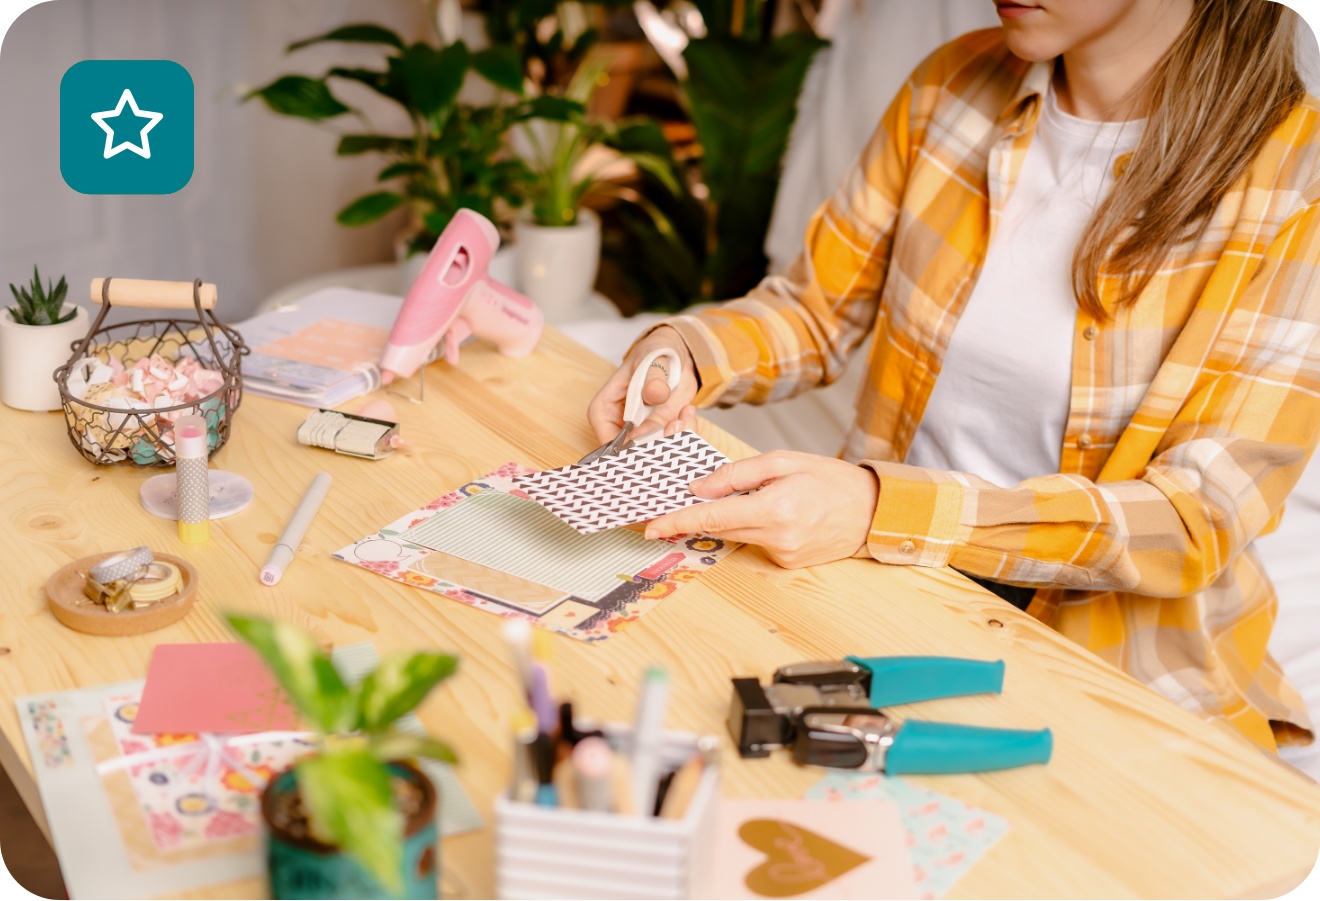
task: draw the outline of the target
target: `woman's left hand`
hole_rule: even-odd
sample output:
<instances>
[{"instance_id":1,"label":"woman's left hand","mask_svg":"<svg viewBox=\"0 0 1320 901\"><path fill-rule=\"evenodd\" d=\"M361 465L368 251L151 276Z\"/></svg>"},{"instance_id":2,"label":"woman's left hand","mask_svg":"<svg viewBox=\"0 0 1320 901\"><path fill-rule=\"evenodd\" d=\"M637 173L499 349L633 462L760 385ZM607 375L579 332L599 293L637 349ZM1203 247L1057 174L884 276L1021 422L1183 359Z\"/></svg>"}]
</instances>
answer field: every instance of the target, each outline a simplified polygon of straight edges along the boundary
<instances>
[{"instance_id":1,"label":"woman's left hand","mask_svg":"<svg viewBox=\"0 0 1320 901\"><path fill-rule=\"evenodd\" d=\"M878 480L872 471L834 458L787 451L776 451L724 465L708 476L691 482L691 489L698 497L717 499L658 517L646 526L646 538L662 538L680 534L705 533L733 541L759 545L774 563L787 568L801 568L850 557L866 542L879 494ZM753 494L731 496L756 489Z\"/></svg>"}]
</instances>

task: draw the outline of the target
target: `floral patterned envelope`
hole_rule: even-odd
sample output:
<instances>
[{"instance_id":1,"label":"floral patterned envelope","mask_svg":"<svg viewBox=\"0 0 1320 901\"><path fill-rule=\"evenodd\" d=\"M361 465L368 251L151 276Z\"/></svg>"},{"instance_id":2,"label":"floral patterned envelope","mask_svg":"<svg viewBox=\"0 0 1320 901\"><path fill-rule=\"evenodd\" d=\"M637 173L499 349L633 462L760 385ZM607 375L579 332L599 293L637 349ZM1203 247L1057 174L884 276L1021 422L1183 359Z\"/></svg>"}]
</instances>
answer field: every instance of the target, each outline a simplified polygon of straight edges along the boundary
<instances>
[{"instance_id":1,"label":"floral patterned envelope","mask_svg":"<svg viewBox=\"0 0 1320 901\"><path fill-rule=\"evenodd\" d=\"M271 732L230 735L203 733L141 735L132 731L145 682L140 681L16 699L16 703L52 840L71 899L166 896L264 874L259 796L269 778L312 750L303 732ZM481 820L448 766L425 760L422 765L441 793L440 830L442 834L480 827ZM370 643L336 649L332 659L347 680L356 681L379 660ZM421 726L409 717L400 727L414 730Z\"/></svg>"},{"instance_id":2,"label":"floral patterned envelope","mask_svg":"<svg viewBox=\"0 0 1320 901\"><path fill-rule=\"evenodd\" d=\"M470 482L334 554L336 558L393 579L508 618L525 619L570 636L592 642L608 638L730 553L737 545L705 534L652 541L627 528L583 535L556 517L514 485L514 478L537 470L510 462L489 475Z\"/></svg>"}]
</instances>

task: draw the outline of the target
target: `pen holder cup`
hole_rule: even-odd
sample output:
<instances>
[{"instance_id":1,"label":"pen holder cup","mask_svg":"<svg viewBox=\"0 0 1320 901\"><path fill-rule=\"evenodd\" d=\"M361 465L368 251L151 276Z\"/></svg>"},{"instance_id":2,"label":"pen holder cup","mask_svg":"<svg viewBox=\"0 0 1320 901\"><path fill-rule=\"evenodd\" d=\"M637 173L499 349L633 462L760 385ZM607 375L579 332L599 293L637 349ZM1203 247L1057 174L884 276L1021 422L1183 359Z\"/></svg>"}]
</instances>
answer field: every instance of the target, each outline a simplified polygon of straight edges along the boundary
<instances>
[{"instance_id":1,"label":"pen holder cup","mask_svg":"<svg viewBox=\"0 0 1320 901\"><path fill-rule=\"evenodd\" d=\"M218 320L214 312L217 296L215 285L196 280L192 283L102 278L92 280L89 298L101 307L87 335L73 345L71 358L54 373L71 443L84 458L98 465L124 463L142 467L174 465L172 422L184 416L198 414L207 420L208 452L213 453L227 442L235 413L242 399L241 357L249 351L238 333ZM154 405L124 397L109 397L100 402L98 389L110 389L111 382L85 386L83 391L70 389L78 362L88 358L123 371L156 354L175 362L189 357L209 372L215 386L206 394L181 403L166 404L157 396ZM103 325L113 303L126 306L195 311L197 319L145 319Z\"/></svg>"},{"instance_id":2,"label":"pen holder cup","mask_svg":"<svg viewBox=\"0 0 1320 901\"><path fill-rule=\"evenodd\" d=\"M496 800L496 897L503 899L559 898L590 899L679 899L692 897L711 862L716 804L719 792L719 768L716 764L705 767L687 810L680 819L622 815L588 810L545 807L515 801L502 793ZM666 732L660 754L663 768L677 769L697 752L697 735ZM616 752L629 751L632 737L630 728L602 727Z\"/></svg>"}]
</instances>

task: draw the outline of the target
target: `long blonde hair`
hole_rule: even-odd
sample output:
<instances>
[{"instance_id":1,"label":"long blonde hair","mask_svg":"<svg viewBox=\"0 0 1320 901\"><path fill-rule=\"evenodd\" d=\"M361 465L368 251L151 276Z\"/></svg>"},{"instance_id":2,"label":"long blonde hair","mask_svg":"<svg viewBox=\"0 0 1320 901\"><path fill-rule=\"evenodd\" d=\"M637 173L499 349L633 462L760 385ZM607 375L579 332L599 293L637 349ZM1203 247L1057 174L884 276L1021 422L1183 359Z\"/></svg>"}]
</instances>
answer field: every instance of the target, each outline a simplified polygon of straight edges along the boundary
<instances>
[{"instance_id":1,"label":"long blonde hair","mask_svg":"<svg viewBox=\"0 0 1320 901\"><path fill-rule=\"evenodd\" d=\"M1145 129L1130 161L1084 231L1073 258L1072 281L1081 308L1102 321L1109 318L1097 289L1101 273L1120 278L1120 305L1135 301L1176 244L1200 233L1226 192L1242 175L1269 136L1307 92L1296 68L1294 45L1296 14L1282 5L1268 0L1196 0L1187 27L1137 90L1144 94Z\"/></svg>"}]
</instances>

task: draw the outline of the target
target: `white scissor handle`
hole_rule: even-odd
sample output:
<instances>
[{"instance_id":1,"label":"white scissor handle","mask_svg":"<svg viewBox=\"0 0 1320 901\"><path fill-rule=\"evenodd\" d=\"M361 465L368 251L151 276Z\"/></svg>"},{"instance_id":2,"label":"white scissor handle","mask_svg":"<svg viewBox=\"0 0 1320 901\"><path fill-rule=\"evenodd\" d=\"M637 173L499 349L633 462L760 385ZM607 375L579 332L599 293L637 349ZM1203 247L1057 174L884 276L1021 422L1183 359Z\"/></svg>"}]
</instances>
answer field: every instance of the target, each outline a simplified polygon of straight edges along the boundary
<instances>
[{"instance_id":1,"label":"white scissor handle","mask_svg":"<svg viewBox=\"0 0 1320 901\"><path fill-rule=\"evenodd\" d=\"M650 370L657 361L667 370L667 383L671 391L677 388L682 376L682 362L678 353L670 348L661 348L647 354L639 363L630 380L624 411L624 420L638 427L652 413L653 407L645 404L642 397L644 388L650 376Z\"/></svg>"}]
</instances>

